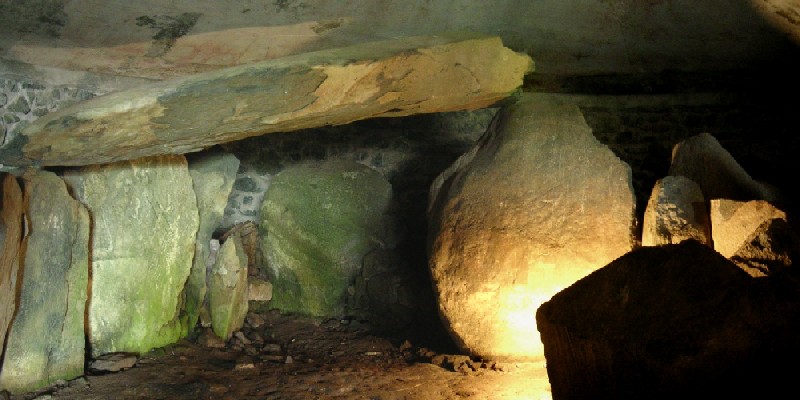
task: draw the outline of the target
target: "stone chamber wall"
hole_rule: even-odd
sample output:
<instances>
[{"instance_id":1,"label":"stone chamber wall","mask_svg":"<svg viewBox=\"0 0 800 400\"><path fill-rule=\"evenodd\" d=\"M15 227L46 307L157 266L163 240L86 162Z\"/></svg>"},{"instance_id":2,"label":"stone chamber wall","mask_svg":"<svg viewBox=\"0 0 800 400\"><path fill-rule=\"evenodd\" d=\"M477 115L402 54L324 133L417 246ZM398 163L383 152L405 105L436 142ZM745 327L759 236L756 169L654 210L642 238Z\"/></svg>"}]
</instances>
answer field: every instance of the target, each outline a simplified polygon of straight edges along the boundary
<instances>
[{"instance_id":1,"label":"stone chamber wall","mask_svg":"<svg viewBox=\"0 0 800 400\"><path fill-rule=\"evenodd\" d=\"M34 120L48 113L77 102L89 99L97 95L93 91L83 88L50 85L46 83L32 81L28 80L0 79L0 145L6 143L16 129L20 128L26 123Z\"/></svg>"},{"instance_id":2,"label":"stone chamber wall","mask_svg":"<svg viewBox=\"0 0 800 400\"><path fill-rule=\"evenodd\" d=\"M381 325L401 336L414 337L406 328L425 336L449 340L440 327L428 276L426 246L428 189L434 178L477 140L489 124L497 108L474 111L368 120L341 126L265 135L219 146L240 158L241 164L219 233L245 221L258 221L261 202L273 176L286 167L300 162L335 159L353 160L382 172L393 185L394 201L392 213L397 225L391 251L365 262L363 279L384 279L393 288L390 298L371 299L354 289L349 306L355 315L360 312L384 317ZM631 166L639 220L655 181L667 174L672 147L682 140L702 132L711 133L754 178L775 185L789 195L800 168L797 157L800 144L797 134L794 104L774 95L776 87L798 87L794 81L782 81L784 75L772 77L767 83L749 74L736 72L728 74L685 74L671 73L643 76L588 76L574 77L534 76L526 82L525 90L551 95L571 97L580 107L595 136ZM97 94L86 88L57 86L26 80L2 79L0 83L0 132L7 138L26 121ZM787 208L791 211L798 208L796 199L790 199Z\"/></svg>"}]
</instances>

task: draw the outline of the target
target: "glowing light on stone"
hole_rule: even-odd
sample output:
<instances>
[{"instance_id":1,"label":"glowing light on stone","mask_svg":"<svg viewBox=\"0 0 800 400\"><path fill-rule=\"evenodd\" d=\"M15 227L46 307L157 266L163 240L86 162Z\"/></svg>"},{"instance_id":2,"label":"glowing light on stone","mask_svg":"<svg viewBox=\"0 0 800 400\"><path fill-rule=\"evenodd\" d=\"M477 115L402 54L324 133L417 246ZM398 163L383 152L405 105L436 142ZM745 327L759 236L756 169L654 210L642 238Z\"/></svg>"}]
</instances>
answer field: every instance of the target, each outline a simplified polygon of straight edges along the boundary
<instances>
[{"instance_id":1,"label":"glowing light on stone","mask_svg":"<svg viewBox=\"0 0 800 400\"><path fill-rule=\"evenodd\" d=\"M507 354L543 354L543 348L536 325L535 316L537 308L551 297L531 291L527 286L517 285L507 289L500 295L498 311L498 320L504 325L499 327L495 339L495 348L498 353Z\"/></svg>"}]
</instances>

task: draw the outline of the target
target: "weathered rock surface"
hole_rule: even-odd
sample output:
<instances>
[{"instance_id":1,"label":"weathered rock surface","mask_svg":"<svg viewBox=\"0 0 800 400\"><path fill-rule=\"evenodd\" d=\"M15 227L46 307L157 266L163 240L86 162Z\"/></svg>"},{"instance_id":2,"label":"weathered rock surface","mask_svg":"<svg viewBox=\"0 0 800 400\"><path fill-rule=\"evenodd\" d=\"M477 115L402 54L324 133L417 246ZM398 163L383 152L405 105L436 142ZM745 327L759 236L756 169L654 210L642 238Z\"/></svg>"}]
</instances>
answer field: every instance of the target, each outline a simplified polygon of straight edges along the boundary
<instances>
[{"instance_id":1,"label":"weathered rock surface","mask_svg":"<svg viewBox=\"0 0 800 400\"><path fill-rule=\"evenodd\" d=\"M208 305L210 312L212 328L215 334L222 339L228 341L234 332L242 328L248 309L248 280L247 257L242 246L241 239L237 236L233 236L222 244L215 263L210 272L209 279Z\"/></svg>"},{"instance_id":2,"label":"weathered rock surface","mask_svg":"<svg viewBox=\"0 0 800 400\"><path fill-rule=\"evenodd\" d=\"M763 200L776 201L780 200L780 196L776 189L755 180L744 170L727 150L709 133L701 133L683 141L673 148L671 165L668 174L674 176L684 176L697 183L706 199Z\"/></svg>"},{"instance_id":3,"label":"weathered rock surface","mask_svg":"<svg viewBox=\"0 0 800 400\"><path fill-rule=\"evenodd\" d=\"M693 239L712 247L711 232L711 224L709 218L709 214L702 191L696 183L683 176L667 176L657 181L653 189L645 211L642 226L642 246L653 246L667 244L676 244L688 239Z\"/></svg>"},{"instance_id":4,"label":"weathered rock surface","mask_svg":"<svg viewBox=\"0 0 800 400\"><path fill-rule=\"evenodd\" d=\"M798 354L800 282L797 277L786 274L763 279L753 279L718 253L694 240L688 240L679 244L639 248L582 279L545 302L537 312L538 326L545 349L548 373L554 399L659 399L696 398L707 395L740 398L771 398L795 385L793 368L786 368Z\"/></svg>"},{"instance_id":5,"label":"weathered rock surface","mask_svg":"<svg viewBox=\"0 0 800 400\"><path fill-rule=\"evenodd\" d=\"M712 236L714 244L714 249L727 258L731 257L739 250L762 223L775 218L786 219L786 214L782 211L768 202L763 200L739 201L723 199L712 199L710 203L710 216L712 227Z\"/></svg>"},{"instance_id":6,"label":"weathered rock surface","mask_svg":"<svg viewBox=\"0 0 800 400\"><path fill-rule=\"evenodd\" d=\"M88 207L92 216L92 257L91 264L92 286L88 312L88 332L93 356L116 352L142 352L173 343L188 332L187 318L180 318L181 296L190 273L194 253L198 222L197 204L185 156L158 156L104 165L91 166L65 172L65 179L70 185L75 196Z\"/></svg>"},{"instance_id":7,"label":"weathered rock surface","mask_svg":"<svg viewBox=\"0 0 800 400\"><path fill-rule=\"evenodd\" d=\"M0 378L0 387L13 392L26 392L42 388L59 380L70 380L83 374L85 345L84 319L89 281L89 213L80 203L71 197L63 180L52 172L30 170L23 175L25 215L28 226L28 235L22 244L24 259L19 276L19 303L8 333Z\"/></svg>"},{"instance_id":8,"label":"weathered rock surface","mask_svg":"<svg viewBox=\"0 0 800 400\"><path fill-rule=\"evenodd\" d=\"M504 47L499 37L462 35L417 37L369 43L343 48L315 52L179 78L101 96L41 117L21 130L12 141L0 148L0 163L8 165L84 165L110 162L160 154L179 154L201 150L209 146L257 135L327 125L337 125L367 118L474 109L486 107L508 96L521 86L523 77L533 69L532 59Z\"/></svg>"},{"instance_id":9,"label":"weathered rock surface","mask_svg":"<svg viewBox=\"0 0 800 400\"><path fill-rule=\"evenodd\" d=\"M385 219L392 193L391 185L380 172L351 161L328 161L321 163L307 163L287 168L274 177L262 203L259 234L268 274L273 286L273 297L269 306L280 310L315 316L339 316L342 312L347 289L361 268L363 259L371 250L382 247L385 236Z\"/></svg>"},{"instance_id":10,"label":"weathered rock surface","mask_svg":"<svg viewBox=\"0 0 800 400\"><path fill-rule=\"evenodd\" d=\"M577 106L524 93L519 101L501 110L489 130L474 148L460 158L432 184L429 212L430 266L441 315L457 344L470 353L488 357L527 359L541 359L544 353L536 328L535 313L540 304L562 289L627 252L633 247L634 201L630 168L594 138Z\"/></svg>"},{"instance_id":11,"label":"weathered rock surface","mask_svg":"<svg viewBox=\"0 0 800 400\"><path fill-rule=\"evenodd\" d=\"M199 216L199 224L192 267L185 289L184 310L187 316L189 329L193 329L197 323L205 297L207 284L206 282L207 262L210 255L210 243L213 234L220 224L228 198L233 186L239 166L239 161L234 155L227 153L202 153L188 158L189 172L196 197Z\"/></svg>"},{"instance_id":12,"label":"weathered rock surface","mask_svg":"<svg viewBox=\"0 0 800 400\"><path fill-rule=\"evenodd\" d=\"M752 276L757 277L767 276L781 269L790 267L794 260L800 260L800 238L788 222L786 213L768 202L761 200L754 200L745 202L732 200L719 199L710 201L712 230L715 250L733 261Z\"/></svg>"},{"instance_id":13,"label":"weathered rock surface","mask_svg":"<svg viewBox=\"0 0 800 400\"><path fill-rule=\"evenodd\" d=\"M20 262L20 248L23 234L23 202L21 190L15 176L5 173L0 173L2 181L2 194L0 206L0 361L5 347L6 334L16 307L17 279Z\"/></svg>"},{"instance_id":14,"label":"weathered rock surface","mask_svg":"<svg viewBox=\"0 0 800 400\"><path fill-rule=\"evenodd\" d=\"M754 277L768 276L790 268L797 268L796 264L800 257L800 237L785 219L773 218L762 223L748 238L730 259L746 272Z\"/></svg>"},{"instance_id":15,"label":"weathered rock surface","mask_svg":"<svg viewBox=\"0 0 800 400\"><path fill-rule=\"evenodd\" d=\"M272 298L272 285L270 282L254 276L250 276L248 280L248 301L270 301ZM247 271L250 271L249 266Z\"/></svg>"},{"instance_id":16,"label":"weathered rock surface","mask_svg":"<svg viewBox=\"0 0 800 400\"><path fill-rule=\"evenodd\" d=\"M261 262L259 249L258 226L252 221L245 221L236 224L224 233L220 238L223 241L233 236L238 236L241 240L242 245L248 260L248 270L251 275L255 274Z\"/></svg>"}]
</instances>

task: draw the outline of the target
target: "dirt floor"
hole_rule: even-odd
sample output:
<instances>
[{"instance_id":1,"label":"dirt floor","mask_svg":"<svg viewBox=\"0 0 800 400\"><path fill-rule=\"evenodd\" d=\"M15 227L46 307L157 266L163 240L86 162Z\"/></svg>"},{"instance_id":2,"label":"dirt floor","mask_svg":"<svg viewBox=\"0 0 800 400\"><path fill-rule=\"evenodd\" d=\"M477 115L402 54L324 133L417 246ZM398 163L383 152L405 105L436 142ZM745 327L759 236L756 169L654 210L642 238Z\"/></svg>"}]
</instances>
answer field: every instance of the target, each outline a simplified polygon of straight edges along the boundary
<instances>
[{"instance_id":1,"label":"dirt floor","mask_svg":"<svg viewBox=\"0 0 800 400\"><path fill-rule=\"evenodd\" d=\"M520 363L477 360L463 355L443 353L405 341L400 343L371 333L369 326L354 320L317 320L269 312L261 314L250 313L243 329L224 343L207 330L171 346L139 355L116 355L116 361L90 362L85 376L39 392L1 398L22 399L256 399L363 399L376 400L405 399L482 399L493 400L552 399L544 363Z\"/></svg>"}]
</instances>

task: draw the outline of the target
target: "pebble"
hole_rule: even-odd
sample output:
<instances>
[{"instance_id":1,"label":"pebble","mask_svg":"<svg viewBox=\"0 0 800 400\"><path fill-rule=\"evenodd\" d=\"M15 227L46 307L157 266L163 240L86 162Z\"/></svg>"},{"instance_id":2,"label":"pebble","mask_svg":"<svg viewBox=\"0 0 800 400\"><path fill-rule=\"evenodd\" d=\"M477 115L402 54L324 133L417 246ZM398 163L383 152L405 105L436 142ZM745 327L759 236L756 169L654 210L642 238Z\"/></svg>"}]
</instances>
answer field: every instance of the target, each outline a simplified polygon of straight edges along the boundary
<instances>
[{"instance_id":1,"label":"pebble","mask_svg":"<svg viewBox=\"0 0 800 400\"><path fill-rule=\"evenodd\" d=\"M101 372L116 372L133 367L136 363L138 358L137 355L128 353L111 353L99 357L90 363L90 370Z\"/></svg>"},{"instance_id":2,"label":"pebble","mask_svg":"<svg viewBox=\"0 0 800 400\"><path fill-rule=\"evenodd\" d=\"M262 352L273 354L281 353L282 349L280 345L276 343L267 343L261 348Z\"/></svg>"},{"instance_id":3,"label":"pebble","mask_svg":"<svg viewBox=\"0 0 800 400\"><path fill-rule=\"evenodd\" d=\"M250 345L252 342L245 336L243 332L239 331L238 331L234 333L234 337L235 337L244 345Z\"/></svg>"}]
</instances>

